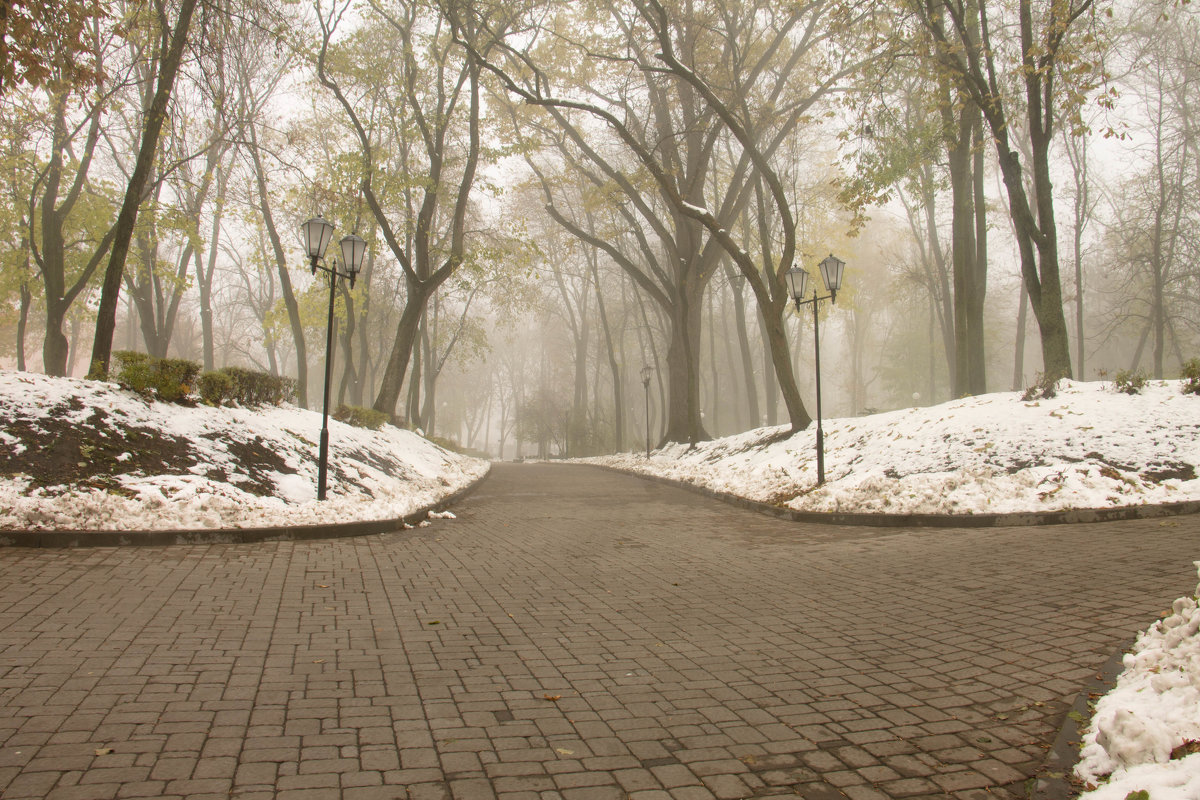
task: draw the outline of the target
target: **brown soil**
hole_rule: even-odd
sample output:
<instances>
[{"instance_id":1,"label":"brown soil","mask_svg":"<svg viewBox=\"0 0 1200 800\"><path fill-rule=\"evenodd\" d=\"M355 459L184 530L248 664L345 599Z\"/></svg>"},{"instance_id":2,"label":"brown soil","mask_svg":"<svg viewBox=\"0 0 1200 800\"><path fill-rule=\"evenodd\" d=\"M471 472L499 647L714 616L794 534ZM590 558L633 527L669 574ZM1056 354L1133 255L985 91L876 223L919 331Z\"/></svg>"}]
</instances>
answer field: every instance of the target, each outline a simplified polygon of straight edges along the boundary
<instances>
[{"instance_id":1,"label":"brown soil","mask_svg":"<svg viewBox=\"0 0 1200 800\"><path fill-rule=\"evenodd\" d=\"M94 487L117 493L129 494L113 476L121 474L143 476L196 474L200 463L189 440L153 428L133 425L101 408L92 408L83 423L73 421L85 408L78 398L70 397L58 404L44 416L30 417L10 408L2 430L19 440L20 445L9 448L0 470L0 474L9 477L24 475L30 479L29 491L54 487ZM250 442L224 438L224 444L239 466L239 475L229 476L223 468L215 466L200 472L211 479L228 482L243 490L261 496L275 494L276 488L268 472L294 473L281 456L256 437Z\"/></svg>"}]
</instances>

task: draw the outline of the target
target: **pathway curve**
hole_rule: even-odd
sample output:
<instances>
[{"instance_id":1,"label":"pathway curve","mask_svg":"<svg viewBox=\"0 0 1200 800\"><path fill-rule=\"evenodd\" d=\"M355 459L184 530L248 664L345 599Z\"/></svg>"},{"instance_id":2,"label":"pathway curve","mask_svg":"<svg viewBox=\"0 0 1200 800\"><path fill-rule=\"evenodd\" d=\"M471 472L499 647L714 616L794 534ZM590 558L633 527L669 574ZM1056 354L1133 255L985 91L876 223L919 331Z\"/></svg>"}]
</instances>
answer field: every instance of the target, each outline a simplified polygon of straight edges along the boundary
<instances>
[{"instance_id":1,"label":"pathway curve","mask_svg":"<svg viewBox=\"0 0 1200 800\"><path fill-rule=\"evenodd\" d=\"M677 489L585 466L497 465L488 481L448 519L415 531L333 541L50 551L0 549L0 798L226 798L251 799L682 800L800 795L815 800L952 795L970 800L1021 795L1082 681L1195 581L1192 561L1200 556L1200 517L1021 529L869 529L796 524L741 510Z\"/></svg>"}]
</instances>

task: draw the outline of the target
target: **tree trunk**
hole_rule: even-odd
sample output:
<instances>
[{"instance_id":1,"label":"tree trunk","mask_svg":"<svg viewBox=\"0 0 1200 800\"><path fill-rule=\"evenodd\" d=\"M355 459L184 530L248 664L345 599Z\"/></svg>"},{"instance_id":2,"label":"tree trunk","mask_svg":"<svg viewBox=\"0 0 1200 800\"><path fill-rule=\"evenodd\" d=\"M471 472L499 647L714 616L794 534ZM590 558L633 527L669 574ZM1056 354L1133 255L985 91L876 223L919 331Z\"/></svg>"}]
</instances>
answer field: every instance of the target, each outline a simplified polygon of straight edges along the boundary
<instances>
[{"instance_id":1,"label":"tree trunk","mask_svg":"<svg viewBox=\"0 0 1200 800\"><path fill-rule=\"evenodd\" d=\"M424 430L425 426L421 411L421 396L424 362L423 350L421 346L423 326L423 322L419 328L413 349L411 367L408 371L408 389L405 415L410 427L417 428Z\"/></svg>"},{"instance_id":2,"label":"tree trunk","mask_svg":"<svg viewBox=\"0 0 1200 800\"><path fill-rule=\"evenodd\" d=\"M753 359L746 318L742 279L727 267L727 274L730 278L730 285L733 295L734 318L742 367L743 381L747 398L750 421L748 428L752 429L761 425L761 414Z\"/></svg>"},{"instance_id":3,"label":"tree trunk","mask_svg":"<svg viewBox=\"0 0 1200 800\"><path fill-rule=\"evenodd\" d=\"M435 347L440 319L440 305L439 296L435 294L426 308L425 321L421 328L420 345L425 367L422 383L423 387L423 410L421 415L422 425L428 435L434 435L437 422L436 385L439 371L438 354Z\"/></svg>"},{"instance_id":4,"label":"tree trunk","mask_svg":"<svg viewBox=\"0 0 1200 800\"><path fill-rule=\"evenodd\" d=\"M785 310L787 306L786 300L777 311L765 309L764 329L768 338L768 351L772 358L773 372L777 377L791 426L792 431L803 430L811 424L812 418L808 413L801 399L791 360L785 320Z\"/></svg>"},{"instance_id":5,"label":"tree trunk","mask_svg":"<svg viewBox=\"0 0 1200 800\"><path fill-rule=\"evenodd\" d=\"M196 256L196 270L202 333L203 367L209 371L215 369L214 335L212 304L212 282L215 271L224 206L227 192L228 169L221 165L213 214L213 221L207 255L207 267L201 268L201 256L198 249Z\"/></svg>"},{"instance_id":6,"label":"tree trunk","mask_svg":"<svg viewBox=\"0 0 1200 800\"><path fill-rule=\"evenodd\" d=\"M408 292L404 308L397 326L394 344L381 381L379 391L372 407L394 419L397 403L417 336L422 315L426 304L434 288L409 279L406 281Z\"/></svg>"},{"instance_id":7,"label":"tree trunk","mask_svg":"<svg viewBox=\"0 0 1200 800\"><path fill-rule=\"evenodd\" d=\"M162 57L155 94L147 113L139 151L116 224L112 247L102 287L89 373L107 374L116 322L116 312L124 268L138 212L157 151L159 135L167 114L167 107L181 61L196 0L181 0L178 18L167 42L167 31L163 31Z\"/></svg>"},{"instance_id":8,"label":"tree trunk","mask_svg":"<svg viewBox=\"0 0 1200 800\"><path fill-rule=\"evenodd\" d=\"M1073 240L1073 254L1075 285L1075 328L1077 349L1076 366L1077 374L1082 380L1086 375L1083 265L1083 240L1085 227L1090 217L1090 199L1088 141L1088 136L1075 137L1068 133L1067 152L1072 168L1075 186Z\"/></svg>"},{"instance_id":9,"label":"tree trunk","mask_svg":"<svg viewBox=\"0 0 1200 800\"><path fill-rule=\"evenodd\" d=\"M72 138L65 123L68 92L50 95L53 118L49 158L42 176L40 197L33 195L29 198L31 212L30 229L35 218L40 224L40 250L30 247L42 276L46 309L46 327L43 343L43 367L47 375L66 375L69 344L61 328L71 304L88 284L112 243L114 230L110 229L105 235L74 284L68 288L66 282L66 249L64 227L84 189L93 155L100 133L100 105L91 108L87 137L76 168L63 197L64 154L70 151Z\"/></svg>"},{"instance_id":10,"label":"tree trunk","mask_svg":"<svg viewBox=\"0 0 1200 800\"><path fill-rule=\"evenodd\" d=\"M306 346L302 321L288 270L286 257L274 219L266 178L265 170L258 144L256 124L251 119L246 127L250 140L250 150L255 169L255 177L260 209L264 225L275 259L282 296L287 312L293 339L296 357L297 388L298 402L302 408L308 408L308 370Z\"/></svg>"},{"instance_id":11,"label":"tree trunk","mask_svg":"<svg viewBox=\"0 0 1200 800\"><path fill-rule=\"evenodd\" d=\"M965 108L956 124L954 138L947 142L947 148L952 200L951 246L953 283L954 355L955 361L953 395L956 399L970 394L969 381L971 355L968 345L968 301L975 254L972 159L971 154L971 127Z\"/></svg>"},{"instance_id":12,"label":"tree trunk","mask_svg":"<svg viewBox=\"0 0 1200 800\"><path fill-rule=\"evenodd\" d=\"M353 393L360 380L354 359L354 338L356 323L354 298L344 280L339 283L345 311L346 322L339 334L342 353L341 366L342 370L337 399L337 406L345 405L347 392Z\"/></svg>"},{"instance_id":13,"label":"tree trunk","mask_svg":"<svg viewBox=\"0 0 1200 800\"><path fill-rule=\"evenodd\" d=\"M986 288L986 209L983 185L982 121L978 109L970 103L964 103L955 126L955 135L947 141L947 148L952 198L952 235L951 242L954 289L954 379L952 391L955 397L986 393L986 367L984 347L983 313Z\"/></svg>"},{"instance_id":14,"label":"tree trunk","mask_svg":"<svg viewBox=\"0 0 1200 800\"><path fill-rule=\"evenodd\" d=\"M680 300L670 311L670 340L667 353L667 369L668 385L665 427L660 445L669 442L685 442L693 445L708 438L700 419L700 384L699 361L703 287L684 286L679 294Z\"/></svg>"},{"instance_id":15,"label":"tree trunk","mask_svg":"<svg viewBox=\"0 0 1200 800\"><path fill-rule=\"evenodd\" d=\"M711 418L707 421L711 429L718 437L720 413L719 409L720 391L719 379L720 373L717 366L715 338L716 326L715 302L714 297L717 291L717 286L710 281L708 296L708 315L709 351L709 368L712 382L710 395L711 411Z\"/></svg>"},{"instance_id":16,"label":"tree trunk","mask_svg":"<svg viewBox=\"0 0 1200 800\"><path fill-rule=\"evenodd\" d=\"M773 363L773 358L771 348L771 336L768 330L765 318L767 311L760 306L758 317L760 332L760 340L762 363L761 371L763 375L764 403L764 416L755 422L756 426L766 425L773 426L778 423L778 406L779 388Z\"/></svg>"},{"instance_id":17,"label":"tree trunk","mask_svg":"<svg viewBox=\"0 0 1200 800\"><path fill-rule=\"evenodd\" d=\"M22 281L20 288L20 301L19 314L16 333L17 370L26 371L25 339L30 306L32 302L32 294L26 282Z\"/></svg>"},{"instance_id":18,"label":"tree trunk","mask_svg":"<svg viewBox=\"0 0 1200 800\"><path fill-rule=\"evenodd\" d=\"M968 383L968 388L972 395L987 394L987 373L984 314L987 285L988 258L987 237L987 210L985 190L985 165L982 120L977 111L973 115L972 135L973 146L974 234L975 250L967 300L967 313L968 331L967 346L970 353Z\"/></svg>"},{"instance_id":19,"label":"tree trunk","mask_svg":"<svg viewBox=\"0 0 1200 800\"><path fill-rule=\"evenodd\" d=\"M44 335L43 352L43 363L46 374L54 376L65 376L67 372L67 362L69 351L69 342L63 330L65 315L68 306L60 300L52 300L47 296L46 301L46 330Z\"/></svg>"},{"instance_id":20,"label":"tree trunk","mask_svg":"<svg viewBox=\"0 0 1200 800\"><path fill-rule=\"evenodd\" d=\"M1024 358L1028 303L1027 293L1023 283L1019 288L1019 308L1017 321L1012 390L1018 391L1024 388L1024 368L1023 364Z\"/></svg>"},{"instance_id":21,"label":"tree trunk","mask_svg":"<svg viewBox=\"0 0 1200 800\"><path fill-rule=\"evenodd\" d=\"M612 381L614 408L614 452L622 452L625 440L624 425L623 390L620 367L617 357L599 280L594 249L589 260L593 283L596 295L600 319Z\"/></svg>"}]
</instances>

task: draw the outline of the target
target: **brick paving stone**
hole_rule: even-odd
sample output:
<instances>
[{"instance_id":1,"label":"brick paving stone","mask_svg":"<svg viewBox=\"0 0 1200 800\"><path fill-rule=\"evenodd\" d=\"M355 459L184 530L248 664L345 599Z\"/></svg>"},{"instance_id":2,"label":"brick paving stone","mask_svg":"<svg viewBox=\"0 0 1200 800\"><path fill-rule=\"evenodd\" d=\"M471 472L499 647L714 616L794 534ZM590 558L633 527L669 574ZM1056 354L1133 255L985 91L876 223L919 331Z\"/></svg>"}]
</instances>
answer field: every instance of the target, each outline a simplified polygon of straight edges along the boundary
<instances>
[{"instance_id":1,"label":"brick paving stone","mask_svg":"<svg viewBox=\"0 0 1200 800\"><path fill-rule=\"evenodd\" d=\"M732 798L799 793L813 800L877 800L951 792L959 800L1015 800L1007 791L1034 773L1082 681L1194 582L1185 546L1200 534L1200 517L1031 528L991 529L869 529L791 523L733 508L680 490L589 468L560 465L495 465L493 476L447 520L414 531L340 540L156 548L4 549L0 570L0 797L152 797L327 798L340 791L347 800L563 800Z\"/></svg>"},{"instance_id":2,"label":"brick paving stone","mask_svg":"<svg viewBox=\"0 0 1200 800\"><path fill-rule=\"evenodd\" d=\"M718 800L737 800L748 797L751 792L750 787L738 776L730 774L720 774L703 778L704 785Z\"/></svg>"}]
</instances>

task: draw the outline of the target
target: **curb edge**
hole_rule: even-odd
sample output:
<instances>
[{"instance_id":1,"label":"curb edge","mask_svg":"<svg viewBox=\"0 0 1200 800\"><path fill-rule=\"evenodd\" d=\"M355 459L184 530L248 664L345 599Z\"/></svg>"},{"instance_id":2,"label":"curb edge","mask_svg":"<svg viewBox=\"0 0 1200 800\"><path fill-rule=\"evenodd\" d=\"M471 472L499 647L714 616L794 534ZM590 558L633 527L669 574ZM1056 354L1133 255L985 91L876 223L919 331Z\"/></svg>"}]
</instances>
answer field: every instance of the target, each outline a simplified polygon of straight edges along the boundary
<instances>
[{"instance_id":1,"label":"curb edge","mask_svg":"<svg viewBox=\"0 0 1200 800\"><path fill-rule=\"evenodd\" d=\"M797 522L869 527L937 527L960 528L1013 527L1150 519L1200 513L1200 501L1186 501L1164 504L1038 512L1020 512L985 514L880 514L799 511L752 500L678 479L652 475L606 465L575 463L570 465L598 468L692 491L743 508Z\"/></svg>"},{"instance_id":2,"label":"curb edge","mask_svg":"<svg viewBox=\"0 0 1200 800\"><path fill-rule=\"evenodd\" d=\"M407 524L415 524L428 518L430 512L442 510L462 500L477 489L491 474L491 464L483 475L455 492L399 518L360 521L336 524L294 525L257 528L226 528L214 529L129 531L123 530L95 531L66 530L0 531L0 547L59 548L123 546L158 546L212 544L236 544L272 541L293 541L346 538L393 532Z\"/></svg>"}]
</instances>

